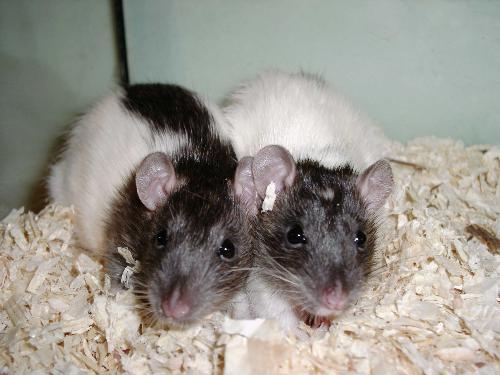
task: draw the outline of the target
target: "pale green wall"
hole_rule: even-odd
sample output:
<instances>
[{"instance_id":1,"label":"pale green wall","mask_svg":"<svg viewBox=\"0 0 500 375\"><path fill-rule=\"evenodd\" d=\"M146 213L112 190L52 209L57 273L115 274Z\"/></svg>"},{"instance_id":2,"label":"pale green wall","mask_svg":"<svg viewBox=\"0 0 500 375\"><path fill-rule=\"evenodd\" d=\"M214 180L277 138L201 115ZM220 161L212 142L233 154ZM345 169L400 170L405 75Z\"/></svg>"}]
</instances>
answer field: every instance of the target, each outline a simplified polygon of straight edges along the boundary
<instances>
[{"instance_id":1,"label":"pale green wall","mask_svg":"<svg viewBox=\"0 0 500 375\"><path fill-rule=\"evenodd\" d=\"M201 91L215 99L220 99L238 82L265 68L276 67L292 71L303 69L321 73L350 97L367 113L383 125L389 135L404 140L421 135L432 135L460 138L470 144L500 142L500 1L474 0L354 0L350 1L314 0L222 0L200 1L195 0L147 1L124 0L131 81L174 81Z\"/></svg>"},{"instance_id":2,"label":"pale green wall","mask_svg":"<svg viewBox=\"0 0 500 375\"><path fill-rule=\"evenodd\" d=\"M58 0L31 1L27 0L1 0L0 8L0 218L11 208L26 204L32 188L43 175L49 156L50 150L57 136L67 124L112 85L116 69L111 10L110 2L102 0Z\"/></svg>"}]
</instances>

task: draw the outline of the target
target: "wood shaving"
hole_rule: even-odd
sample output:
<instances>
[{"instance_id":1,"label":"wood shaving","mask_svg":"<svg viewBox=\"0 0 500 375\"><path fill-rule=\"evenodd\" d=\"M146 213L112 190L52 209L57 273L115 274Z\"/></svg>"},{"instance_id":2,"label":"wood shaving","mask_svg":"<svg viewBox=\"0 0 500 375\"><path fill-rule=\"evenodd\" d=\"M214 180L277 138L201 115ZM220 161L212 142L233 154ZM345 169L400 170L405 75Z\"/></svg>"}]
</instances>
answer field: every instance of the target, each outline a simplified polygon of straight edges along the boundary
<instances>
[{"instance_id":1,"label":"wood shaving","mask_svg":"<svg viewBox=\"0 0 500 375\"><path fill-rule=\"evenodd\" d=\"M419 171L421 171L425 169L423 166L413 163L405 161L399 160L392 158L388 158L387 160L393 163L400 164L400 165L410 167L415 169Z\"/></svg>"},{"instance_id":2,"label":"wood shaving","mask_svg":"<svg viewBox=\"0 0 500 375\"><path fill-rule=\"evenodd\" d=\"M276 187L275 183L271 181L267 187L266 188L266 192L265 197L262 204L261 212L263 212L272 211L276 197Z\"/></svg>"},{"instance_id":3,"label":"wood shaving","mask_svg":"<svg viewBox=\"0 0 500 375\"><path fill-rule=\"evenodd\" d=\"M305 337L285 336L274 321L234 321L217 312L198 325L183 331L144 327L134 307L136 302L130 290L113 291L99 261L90 254L80 254L73 242L74 213L72 209L50 205L37 215L22 209L12 211L0 224L0 373L33 374L85 374L89 373L134 374L255 374L259 373L296 374L334 373L379 374L392 373L415 374L465 373L486 374L500 373L500 255L488 248L491 238L500 238L500 150L499 146L465 146L459 142L429 138L415 140L404 146L395 143L392 158L423 167L416 168L394 163L395 189L386 205L387 217L382 224L376 265L356 303L325 331L302 326ZM485 237L477 228L485 229L489 237Z\"/></svg>"},{"instance_id":4,"label":"wood shaving","mask_svg":"<svg viewBox=\"0 0 500 375\"><path fill-rule=\"evenodd\" d=\"M482 242L487 245L488 249L492 252L498 254L500 253L500 239L496 238L491 232L477 224L468 225L465 229L465 231L478 239Z\"/></svg>"},{"instance_id":5,"label":"wood shaving","mask_svg":"<svg viewBox=\"0 0 500 375\"><path fill-rule=\"evenodd\" d=\"M140 262L134 259L132 253L128 248L118 247L117 250L120 255L124 258L127 264L132 266L126 266L123 271L121 277L121 284L127 289L131 289L130 279L134 273L140 272Z\"/></svg>"}]
</instances>

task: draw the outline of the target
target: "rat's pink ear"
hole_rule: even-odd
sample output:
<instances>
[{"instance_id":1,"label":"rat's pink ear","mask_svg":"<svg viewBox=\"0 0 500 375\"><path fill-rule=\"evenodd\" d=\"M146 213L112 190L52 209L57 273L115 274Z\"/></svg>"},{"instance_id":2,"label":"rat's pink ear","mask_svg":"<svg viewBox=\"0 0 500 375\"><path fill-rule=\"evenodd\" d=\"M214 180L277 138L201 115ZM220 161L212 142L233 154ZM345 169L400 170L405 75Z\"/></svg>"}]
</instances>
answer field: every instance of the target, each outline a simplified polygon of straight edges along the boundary
<instances>
[{"instance_id":1,"label":"rat's pink ear","mask_svg":"<svg viewBox=\"0 0 500 375\"><path fill-rule=\"evenodd\" d=\"M145 157L139 166L136 175L136 188L140 200L149 210L153 211L163 204L174 189L176 181L175 171L171 160L163 152L155 152Z\"/></svg>"},{"instance_id":2,"label":"rat's pink ear","mask_svg":"<svg viewBox=\"0 0 500 375\"><path fill-rule=\"evenodd\" d=\"M234 181L234 192L235 196L247 209L250 214L257 214L258 204L257 193L252 172L252 168L253 158L248 156L241 159L238 164L235 174Z\"/></svg>"},{"instance_id":3,"label":"rat's pink ear","mask_svg":"<svg viewBox=\"0 0 500 375\"><path fill-rule=\"evenodd\" d=\"M365 202L370 213L375 213L385 202L385 201L391 192L393 187L393 178L391 166L386 160L379 160L366 169L357 179L356 184L358 190Z\"/></svg>"},{"instance_id":4,"label":"rat's pink ear","mask_svg":"<svg viewBox=\"0 0 500 375\"><path fill-rule=\"evenodd\" d=\"M296 167L294 159L288 150L281 146L275 145L270 145L263 148L255 155L252 166L252 171L255 185L258 195L263 199L265 196L267 186L273 181L276 186L276 193L277 193L292 185L296 175Z\"/></svg>"}]
</instances>

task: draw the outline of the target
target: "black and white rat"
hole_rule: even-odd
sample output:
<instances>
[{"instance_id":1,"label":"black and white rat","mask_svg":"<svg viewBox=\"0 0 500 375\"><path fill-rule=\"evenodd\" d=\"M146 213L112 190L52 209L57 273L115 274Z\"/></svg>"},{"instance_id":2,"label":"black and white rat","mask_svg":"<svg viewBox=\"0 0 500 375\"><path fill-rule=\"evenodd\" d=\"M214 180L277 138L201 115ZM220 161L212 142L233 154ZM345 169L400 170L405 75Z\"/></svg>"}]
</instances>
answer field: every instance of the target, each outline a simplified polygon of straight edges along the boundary
<instances>
[{"instance_id":1,"label":"black and white rat","mask_svg":"<svg viewBox=\"0 0 500 375\"><path fill-rule=\"evenodd\" d=\"M89 250L103 253L107 260L106 267L114 283L119 284L127 262L118 252L118 247L128 248L134 259L140 261L140 270L132 275L130 282L143 307L143 312L151 321L180 326L193 323L214 311L223 308L239 289L246 279L249 259L247 234L242 228L245 222L244 207L233 187L240 178L234 151L221 131L224 119L218 108L203 100L194 93L177 85L157 84L130 85L105 98L77 122L71 133L65 150L52 169L49 179L49 188L52 199L61 204L74 205L76 213L75 231L80 245Z\"/></svg>"},{"instance_id":2,"label":"black and white rat","mask_svg":"<svg viewBox=\"0 0 500 375\"><path fill-rule=\"evenodd\" d=\"M335 92L320 77L304 74L288 74L272 70L244 84L231 95L224 112L230 126L229 134L237 155L253 176L252 180L247 179L239 189L244 191L244 201L253 203L256 220L252 232L255 250L255 269L251 273L245 293L241 293L233 307L233 315L238 318L275 318L287 329L295 330L300 319L317 326L343 311L359 289L370 267L376 239L378 211L390 193L393 185L392 171L388 162L380 159L387 151L389 143L381 131L358 113L348 101ZM271 211L258 212L264 199L272 198L273 187L277 198Z\"/></svg>"}]
</instances>

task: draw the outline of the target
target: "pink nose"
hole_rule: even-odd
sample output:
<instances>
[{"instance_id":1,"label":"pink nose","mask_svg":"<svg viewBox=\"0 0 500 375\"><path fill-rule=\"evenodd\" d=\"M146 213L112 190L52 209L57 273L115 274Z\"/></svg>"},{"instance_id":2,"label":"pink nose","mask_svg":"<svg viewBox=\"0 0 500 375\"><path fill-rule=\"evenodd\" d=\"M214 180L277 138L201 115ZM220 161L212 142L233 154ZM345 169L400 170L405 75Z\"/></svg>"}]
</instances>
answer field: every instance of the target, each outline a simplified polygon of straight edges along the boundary
<instances>
[{"instance_id":1,"label":"pink nose","mask_svg":"<svg viewBox=\"0 0 500 375\"><path fill-rule=\"evenodd\" d=\"M184 296L181 295L180 287L176 286L171 294L163 299L162 306L163 311L166 316L171 318L178 319L185 317L190 311L191 307L189 303Z\"/></svg>"},{"instance_id":2,"label":"pink nose","mask_svg":"<svg viewBox=\"0 0 500 375\"><path fill-rule=\"evenodd\" d=\"M322 300L324 305L330 309L338 311L343 310L346 305L348 297L347 293L343 291L342 285L340 281L336 281L335 287L328 287L324 289L323 296Z\"/></svg>"}]
</instances>

